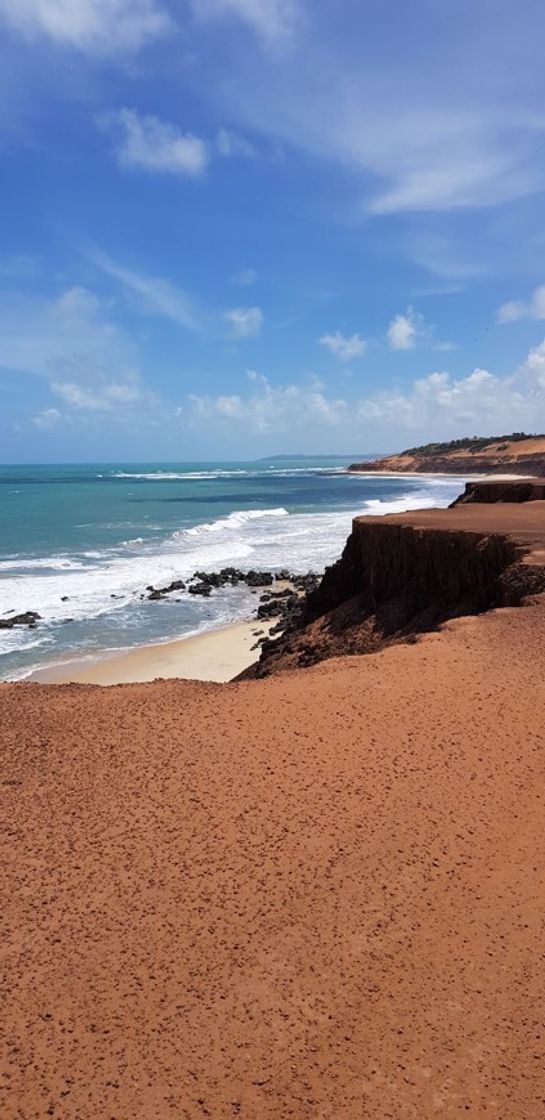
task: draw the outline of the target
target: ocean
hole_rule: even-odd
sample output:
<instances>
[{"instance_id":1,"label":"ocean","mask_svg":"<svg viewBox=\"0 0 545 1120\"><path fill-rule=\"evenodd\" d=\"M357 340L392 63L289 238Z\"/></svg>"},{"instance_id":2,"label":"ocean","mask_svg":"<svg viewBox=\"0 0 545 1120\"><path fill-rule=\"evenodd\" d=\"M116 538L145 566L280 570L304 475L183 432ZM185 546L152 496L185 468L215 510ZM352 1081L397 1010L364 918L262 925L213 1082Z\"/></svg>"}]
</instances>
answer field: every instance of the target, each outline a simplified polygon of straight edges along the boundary
<instances>
[{"instance_id":1,"label":"ocean","mask_svg":"<svg viewBox=\"0 0 545 1120\"><path fill-rule=\"evenodd\" d=\"M245 587L224 589L205 599L182 592L165 601L153 602L140 598L149 585L162 586L200 570L216 570L224 566L273 570L288 567L295 572L320 571L340 555L355 514L376 514L449 504L463 488L463 478L418 478L347 474L348 459L298 459L168 464L113 464L0 467L0 618L11 612L37 611L42 617L36 629L0 630L0 680L21 679L40 667L73 657L85 657L192 634L249 616L257 598Z\"/></svg>"}]
</instances>

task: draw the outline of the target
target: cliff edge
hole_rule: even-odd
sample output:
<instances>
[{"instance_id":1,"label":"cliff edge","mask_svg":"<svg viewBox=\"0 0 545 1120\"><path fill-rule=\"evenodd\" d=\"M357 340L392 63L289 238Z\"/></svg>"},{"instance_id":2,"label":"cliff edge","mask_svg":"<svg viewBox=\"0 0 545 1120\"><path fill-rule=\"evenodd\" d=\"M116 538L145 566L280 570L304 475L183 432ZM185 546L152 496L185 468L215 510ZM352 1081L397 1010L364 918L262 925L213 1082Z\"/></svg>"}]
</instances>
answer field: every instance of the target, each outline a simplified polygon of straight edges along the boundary
<instances>
[{"instance_id":1,"label":"cliff edge","mask_svg":"<svg viewBox=\"0 0 545 1120\"><path fill-rule=\"evenodd\" d=\"M545 496L535 498L533 488L521 483L524 493L508 488L509 501L498 500L499 490L482 491L448 509L427 510L381 517L357 517L340 560L327 569L319 587L306 597L299 619L277 639L265 642L259 661L243 673L241 679L255 679L288 669L306 667L335 656L372 653L394 643L416 641L419 634L436 629L447 620L464 615L475 615L496 607L520 605L525 598L545 591Z\"/></svg>"}]
</instances>

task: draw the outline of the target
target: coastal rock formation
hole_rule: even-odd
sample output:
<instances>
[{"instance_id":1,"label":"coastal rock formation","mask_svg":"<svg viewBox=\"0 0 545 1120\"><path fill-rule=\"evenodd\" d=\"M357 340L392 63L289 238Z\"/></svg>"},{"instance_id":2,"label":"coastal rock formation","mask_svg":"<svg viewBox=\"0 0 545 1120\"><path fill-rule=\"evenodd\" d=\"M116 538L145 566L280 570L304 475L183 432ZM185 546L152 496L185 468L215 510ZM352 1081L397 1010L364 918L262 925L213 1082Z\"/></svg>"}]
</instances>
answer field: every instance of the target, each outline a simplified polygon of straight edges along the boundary
<instances>
[{"instance_id":1,"label":"coastal rock formation","mask_svg":"<svg viewBox=\"0 0 545 1120\"><path fill-rule=\"evenodd\" d=\"M527 480L502 480L496 481L484 480L467 482L463 493L451 504L451 508L461 504L475 503L484 504L500 502L507 503L521 503L531 501L545 501L545 479L529 479Z\"/></svg>"},{"instance_id":2,"label":"coastal rock formation","mask_svg":"<svg viewBox=\"0 0 545 1120\"><path fill-rule=\"evenodd\" d=\"M327 570L319 587L307 596L298 615L280 638L263 642L260 660L243 673L241 679L259 678L287 669L305 667L334 656L373 652L393 643L414 641L419 634L435 629L451 618L480 613L497 606L518 605L525 597L545 591L545 501L519 501L508 506L488 501L477 508L475 502L449 510L429 510L403 515L356 518L341 559Z\"/></svg>"},{"instance_id":3,"label":"coastal rock formation","mask_svg":"<svg viewBox=\"0 0 545 1120\"><path fill-rule=\"evenodd\" d=\"M218 572L196 571L187 584L182 579L173 581L167 586L158 589L151 585L146 588L148 601L164 601L171 593L185 590L192 595L209 597L212 591L227 587L234 587L244 584L254 591L271 587L274 583L283 582L289 583L290 589L272 593L280 599L293 592L309 592L315 589L321 578L315 573L295 574L286 569L275 573L268 571L260 571L252 569L246 572L229 566ZM270 608L269 613L257 617L272 617L273 613L279 614L283 613L280 609L275 612ZM268 593L264 593L260 600L264 601Z\"/></svg>"},{"instance_id":4,"label":"coastal rock formation","mask_svg":"<svg viewBox=\"0 0 545 1120\"><path fill-rule=\"evenodd\" d=\"M482 438L477 437L455 440L448 443L435 443L409 449L400 453L369 462L355 463L350 466L349 471L366 473L373 472L463 474L513 473L520 475L545 476L545 436L528 436L524 433L515 433L509 436Z\"/></svg>"},{"instance_id":5,"label":"coastal rock formation","mask_svg":"<svg viewBox=\"0 0 545 1120\"><path fill-rule=\"evenodd\" d=\"M23 625L34 629L41 616L35 611L26 611L26 612L14 615L7 618L0 619L0 629L10 629L14 627Z\"/></svg>"}]
</instances>

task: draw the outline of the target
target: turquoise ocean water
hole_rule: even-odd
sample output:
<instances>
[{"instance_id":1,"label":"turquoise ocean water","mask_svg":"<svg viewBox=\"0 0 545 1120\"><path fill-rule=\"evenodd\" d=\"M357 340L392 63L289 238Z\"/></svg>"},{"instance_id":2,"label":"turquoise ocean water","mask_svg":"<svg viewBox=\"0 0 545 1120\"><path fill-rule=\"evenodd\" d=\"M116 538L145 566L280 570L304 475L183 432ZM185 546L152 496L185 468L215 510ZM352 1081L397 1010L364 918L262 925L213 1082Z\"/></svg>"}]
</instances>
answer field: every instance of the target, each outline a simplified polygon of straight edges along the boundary
<instances>
[{"instance_id":1,"label":"turquoise ocean water","mask_svg":"<svg viewBox=\"0 0 545 1120\"><path fill-rule=\"evenodd\" d=\"M248 615L256 600L246 588L226 589L205 600L182 593L177 601L151 602L139 598L149 584L160 586L199 570L216 570L231 563L241 568L321 570L340 555L354 514L375 514L449 504L464 486L461 478L394 478L346 474L347 459L261 460L255 463L114 464L0 467L0 617L11 611L37 610L42 617L37 629L0 630L0 680L21 678L36 668L74 656L96 656L98 651L121 649L201 631Z\"/></svg>"}]
</instances>

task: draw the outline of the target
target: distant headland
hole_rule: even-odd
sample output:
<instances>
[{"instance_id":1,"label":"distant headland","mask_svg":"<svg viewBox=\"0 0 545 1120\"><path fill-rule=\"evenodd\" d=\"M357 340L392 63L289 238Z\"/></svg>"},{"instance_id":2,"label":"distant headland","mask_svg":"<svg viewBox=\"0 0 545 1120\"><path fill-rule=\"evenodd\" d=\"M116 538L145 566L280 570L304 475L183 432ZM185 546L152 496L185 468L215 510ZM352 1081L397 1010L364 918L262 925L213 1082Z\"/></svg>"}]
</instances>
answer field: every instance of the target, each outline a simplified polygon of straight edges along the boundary
<instances>
[{"instance_id":1,"label":"distant headland","mask_svg":"<svg viewBox=\"0 0 545 1120\"><path fill-rule=\"evenodd\" d=\"M473 436L441 443L437 442L410 448L400 453L369 461L353 463L348 470L357 472L436 473L472 474L507 473L540 476L545 476L545 435L530 435L523 432L517 432L509 435L484 437Z\"/></svg>"}]
</instances>

